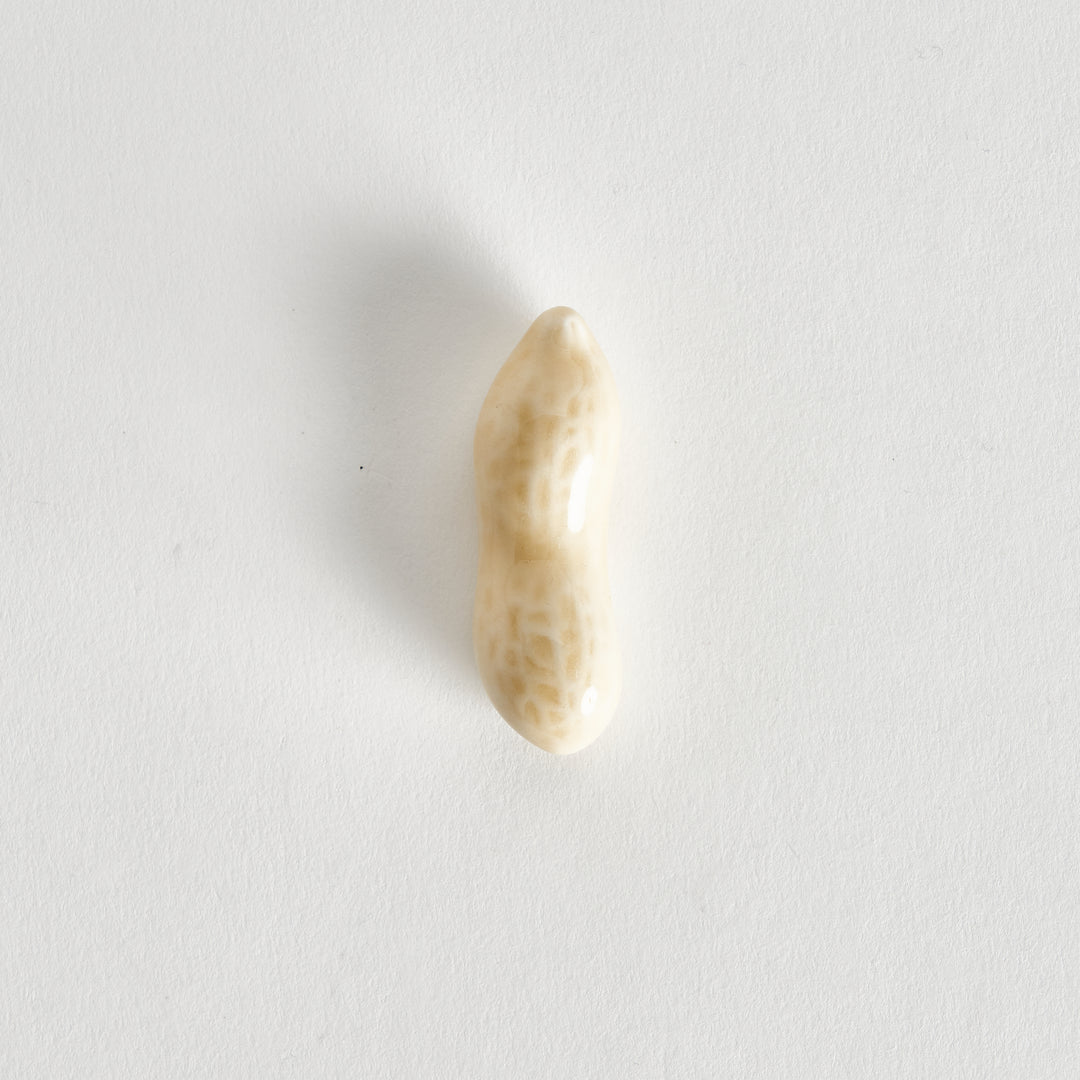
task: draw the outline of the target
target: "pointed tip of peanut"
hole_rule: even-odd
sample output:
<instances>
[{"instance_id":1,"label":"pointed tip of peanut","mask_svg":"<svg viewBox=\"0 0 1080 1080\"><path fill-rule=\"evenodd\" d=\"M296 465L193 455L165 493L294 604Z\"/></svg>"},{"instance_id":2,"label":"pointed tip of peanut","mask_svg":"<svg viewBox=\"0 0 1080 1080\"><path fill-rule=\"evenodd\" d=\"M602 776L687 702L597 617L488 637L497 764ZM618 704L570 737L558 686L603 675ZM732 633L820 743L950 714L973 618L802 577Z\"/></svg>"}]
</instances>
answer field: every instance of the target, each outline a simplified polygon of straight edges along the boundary
<instances>
[{"instance_id":1,"label":"pointed tip of peanut","mask_svg":"<svg viewBox=\"0 0 1080 1080\"><path fill-rule=\"evenodd\" d=\"M531 329L561 346L568 348L588 349L594 347L593 336L582 316L574 309L564 306L557 306L544 311L534 322Z\"/></svg>"}]
</instances>

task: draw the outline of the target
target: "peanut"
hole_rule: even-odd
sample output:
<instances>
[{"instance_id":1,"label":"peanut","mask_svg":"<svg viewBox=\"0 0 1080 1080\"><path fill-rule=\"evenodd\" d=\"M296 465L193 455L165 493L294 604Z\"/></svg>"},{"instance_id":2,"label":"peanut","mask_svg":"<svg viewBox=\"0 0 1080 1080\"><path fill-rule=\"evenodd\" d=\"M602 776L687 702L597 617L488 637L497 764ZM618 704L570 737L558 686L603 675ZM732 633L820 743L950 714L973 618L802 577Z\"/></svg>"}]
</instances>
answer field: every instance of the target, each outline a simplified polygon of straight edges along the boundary
<instances>
[{"instance_id":1,"label":"peanut","mask_svg":"<svg viewBox=\"0 0 1080 1080\"><path fill-rule=\"evenodd\" d=\"M621 663L613 622L607 566L608 513L620 431L619 403L609 365L580 314L559 306L539 315L498 373L482 406L475 433L474 454L480 534L480 556L474 612L474 644L478 666L488 695L503 718L531 743L556 754L572 753L591 743L611 720L621 689Z\"/></svg>"}]
</instances>

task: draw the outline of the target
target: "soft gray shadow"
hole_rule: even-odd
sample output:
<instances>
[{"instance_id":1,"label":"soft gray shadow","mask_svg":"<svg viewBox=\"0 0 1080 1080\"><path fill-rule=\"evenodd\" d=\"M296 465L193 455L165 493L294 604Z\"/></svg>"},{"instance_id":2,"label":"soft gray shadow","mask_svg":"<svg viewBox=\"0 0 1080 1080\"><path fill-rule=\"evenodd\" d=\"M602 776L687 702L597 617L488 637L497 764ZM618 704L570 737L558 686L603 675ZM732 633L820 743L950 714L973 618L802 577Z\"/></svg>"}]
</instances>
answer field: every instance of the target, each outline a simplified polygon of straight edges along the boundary
<instances>
[{"instance_id":1,"label":"soft gray shadow","mask_svg":"<svg viewBox=\"0 0 1080 1080\"><path fill-rule=\"evenodd\" d=\"M527 328L530 319L510 287L463 246L412 238L338 235L327 242L319 260L323 348L328 380L342 401L333 409L338 426L324 527L331 555L358 585L361 603L377 606L380 619L460 671L472 670L471 612L476 570L477 538L472 465L472 437L480 405L499 366Z\"/></svg>"}]
</instances>

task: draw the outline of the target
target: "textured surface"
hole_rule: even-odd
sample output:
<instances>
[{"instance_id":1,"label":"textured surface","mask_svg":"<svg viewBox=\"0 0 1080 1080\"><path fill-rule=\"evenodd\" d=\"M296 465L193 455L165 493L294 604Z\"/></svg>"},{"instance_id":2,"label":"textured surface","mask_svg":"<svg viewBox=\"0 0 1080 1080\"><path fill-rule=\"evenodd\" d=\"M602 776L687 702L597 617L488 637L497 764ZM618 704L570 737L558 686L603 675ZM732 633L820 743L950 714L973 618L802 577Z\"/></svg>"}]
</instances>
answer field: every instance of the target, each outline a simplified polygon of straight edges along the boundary
<instances>
[{"instance_id":1,"label":"textured surface","mask_svg":"<svg viewBox=\"0 0 1080 1080\"><path fill-rule=\"evenodd\" d=\"M608 724L617 704L621 682L621 665L611 605L607 557L609 507L620 433L618 398L609 365L581 316L561 306L539 315L496 376L478 419L474 443L480 549L474 616L474 641L478 665L491 700L510 725L539 747L557 753L576 752L593 741Z\"/></svg>"},{"instance_id":2,"label":"textured surface","mask_svg":"<svg viewBox=\"0 0 1080 1080\"><path fill-rule=\"evenodd\" d=\"M0 18L0 1079L15 1080L1073 1080L1080 1076L1080 618L1080 22L1076 2L756 0L244 1L7 0ZM619 712L603 735L581 753L557 758L532 747L492 713L471 652L478 536L471 449L479 403L535 313L566 301L583 314L613 365L623 417L608 555L624 672Z\"/></svg>"}]
</instances>

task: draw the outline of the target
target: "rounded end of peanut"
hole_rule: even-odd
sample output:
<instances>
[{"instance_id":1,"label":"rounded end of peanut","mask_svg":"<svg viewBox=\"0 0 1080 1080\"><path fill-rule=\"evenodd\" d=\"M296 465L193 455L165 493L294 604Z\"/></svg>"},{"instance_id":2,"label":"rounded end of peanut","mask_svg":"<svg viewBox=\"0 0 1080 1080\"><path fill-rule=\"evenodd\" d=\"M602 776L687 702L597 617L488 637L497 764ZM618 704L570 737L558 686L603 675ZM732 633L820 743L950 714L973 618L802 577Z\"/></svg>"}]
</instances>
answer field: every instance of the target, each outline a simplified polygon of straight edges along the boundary
<instances>
[{"instance_id":1,"label":"rounded end of peanut","mask_svg":"<svg viewBox=\"0 0 1080 1080\"><path fill-rule=\"evenodd\" d=\"M542 750L557 755L568 755L581 751L593 743L609 725L614 713L619 695L617 684L603 689L591 684L583 692L573 708L566 711L537 710L526 704L524 709L499 710L512 728L525 739Z\"/></svg>"}]
</instances>

